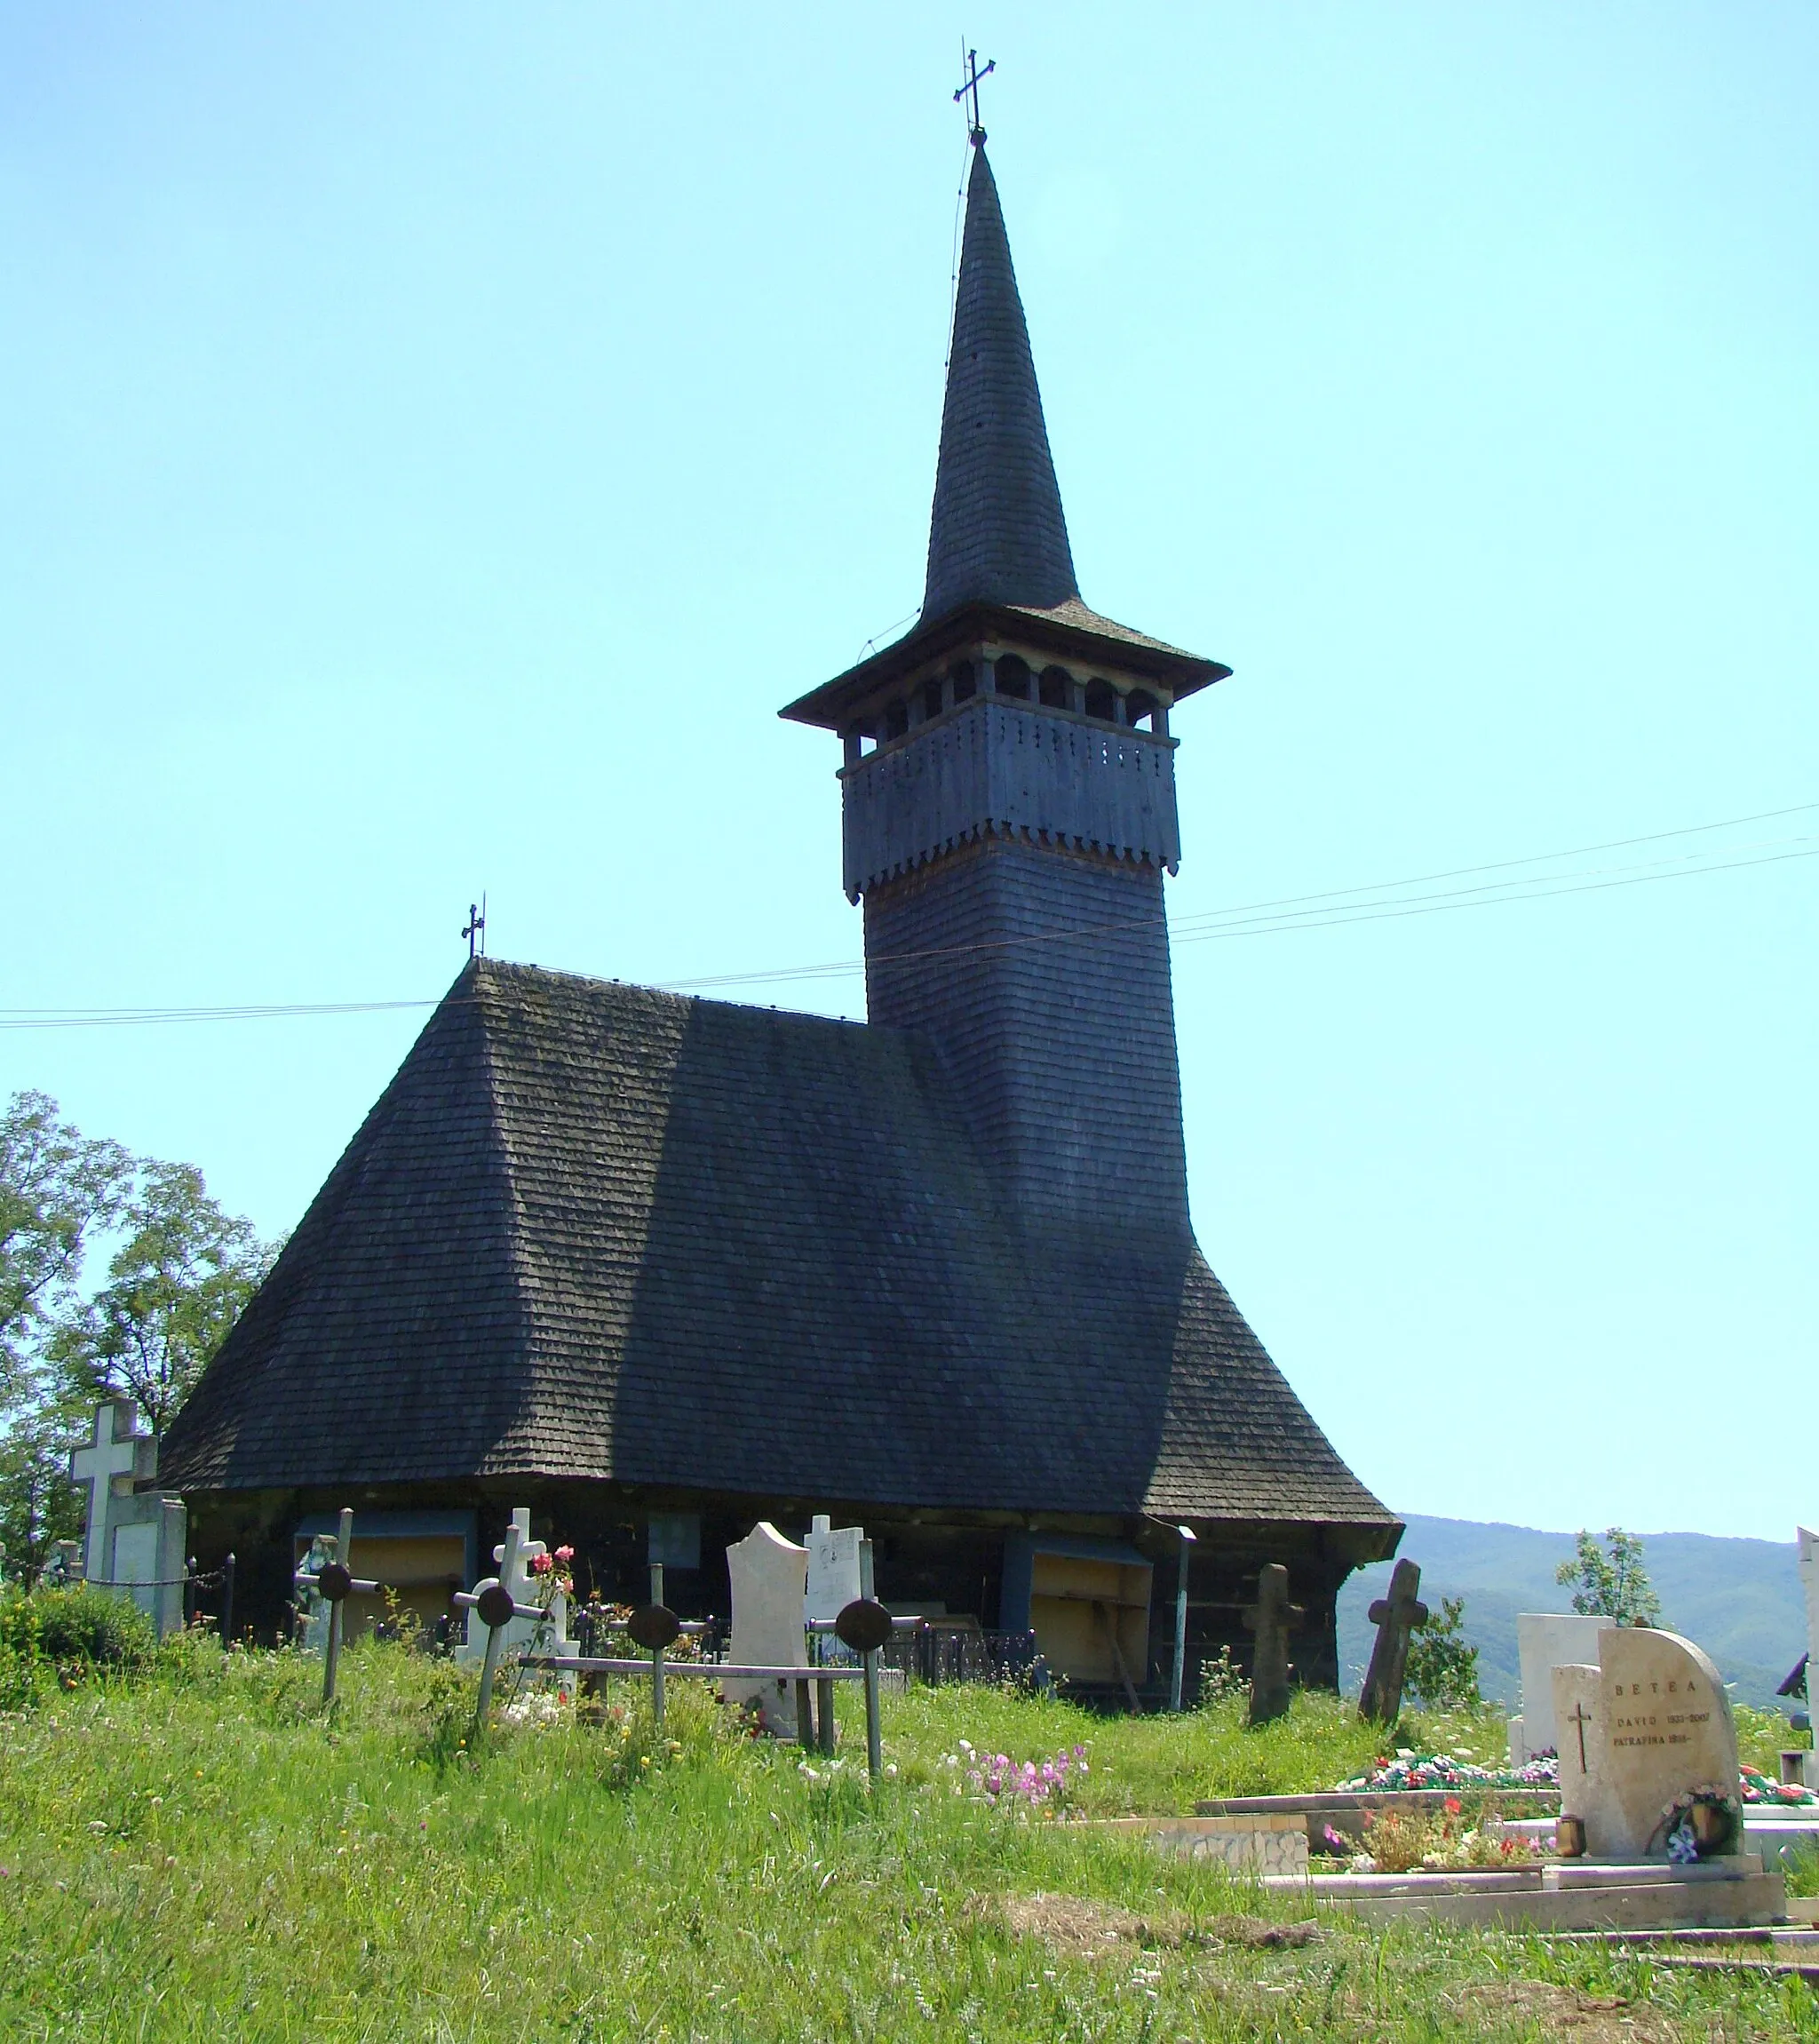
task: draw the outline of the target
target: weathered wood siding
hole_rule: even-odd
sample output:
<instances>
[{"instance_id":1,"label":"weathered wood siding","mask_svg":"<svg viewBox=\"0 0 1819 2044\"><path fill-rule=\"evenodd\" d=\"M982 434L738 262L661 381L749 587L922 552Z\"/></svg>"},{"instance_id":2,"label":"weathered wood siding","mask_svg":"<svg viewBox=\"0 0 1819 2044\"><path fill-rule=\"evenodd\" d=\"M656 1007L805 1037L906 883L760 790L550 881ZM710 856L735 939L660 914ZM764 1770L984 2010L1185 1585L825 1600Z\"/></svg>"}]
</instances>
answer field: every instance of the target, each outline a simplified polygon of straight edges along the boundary
<instances>
[{"instance_id":1,"label":"weathered wood siding","mask_svg":"<svg viewBox=\"0 0 1819 2044\"><path fill-rule=\"evenodd\" d=\"M1174 741L1103 724L1005 697L981 696L844 771L845 887L851 899L965 843L995 832L1098 852L1173 871L1180 855L1174 774Z\"/></svg>"},{"instance_id":2,"label":"weathered wood siding","mask_svg":"<svg viewBox=\"0 0 1819 2044\"><path fill-rule=\"evenodd\" d=\"M1155 1240L1186 1235L1188 1224L1180 1083L1160 866L988 836L864 895L869 1019L926 1032L943 1055L966 1121L1006 1201L1026 1222L1056 1221L1099 1232L1134 1227Z\"/></svg>"}]
</instances>

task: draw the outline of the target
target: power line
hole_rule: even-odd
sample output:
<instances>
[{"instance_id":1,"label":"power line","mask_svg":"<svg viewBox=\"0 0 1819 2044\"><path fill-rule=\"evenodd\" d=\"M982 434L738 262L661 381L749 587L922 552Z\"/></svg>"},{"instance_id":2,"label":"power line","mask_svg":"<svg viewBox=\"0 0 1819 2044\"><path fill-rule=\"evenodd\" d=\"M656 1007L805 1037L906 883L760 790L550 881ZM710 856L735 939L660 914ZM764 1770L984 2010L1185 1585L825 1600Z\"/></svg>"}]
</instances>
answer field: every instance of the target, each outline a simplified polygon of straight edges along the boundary
<instances>
[{"instance_id":1,"label":"power line","mask_svg":"<svg viewBox=\"0 0 1819 2044\"><path fill-rule=\"evenodd\" d=\"M1819 809L1815 802L1545 854L1208 911L1180 919L1170 927L1172 942L1183 943L1291 932L1546 899L1553 896L1691 878L1819 855L1819 837L1803 836L1700 849L1672 858L1573 871L1514 873L1598 853L1682 839ZM0 1008L0 1030L120 1027L187 1022L265 1020L425 1009L438 1005L432 999L97 1008ZM904 965L1061 942L1079 944L1123 939L1167 922L1165 918L1116 920L999 940L875 957L872 965ZM774 984L853 976L866 971L866 960L851 959L658 982L662 990L686 992L752 984ZM1502 872L1514 877L1419 896L1404 891L1434 881Z\"/></svg>"},{"instance_id":2,"label":"power line","mask_svg":"<svg viewBox=\"0 0 1819 2044\"><path fill-rule=\"evenodd\" d=\"M234 1021L346 1014L434 1007L437 1003L433 998L329 1003L262 1004L258 1005L77 1009L0 1008L0 1030L57 1027L117 1027L174 1022Z\"/></svg>"}]
</instances>

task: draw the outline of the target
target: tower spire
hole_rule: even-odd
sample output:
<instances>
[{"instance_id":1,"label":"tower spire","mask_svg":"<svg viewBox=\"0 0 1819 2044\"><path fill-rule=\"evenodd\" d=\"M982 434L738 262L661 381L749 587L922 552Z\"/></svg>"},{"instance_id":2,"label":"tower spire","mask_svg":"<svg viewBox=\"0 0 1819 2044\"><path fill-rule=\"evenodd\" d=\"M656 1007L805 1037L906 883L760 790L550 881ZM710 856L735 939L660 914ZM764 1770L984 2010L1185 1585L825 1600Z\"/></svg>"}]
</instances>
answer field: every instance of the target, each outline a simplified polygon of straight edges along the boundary
<instances>
[{"instance_id":1,"label":"tower spire","mask_svg":"<svg viewBox=\"0 0 1819 2044\"><path fill-rule=\"evenodd\" d=\"M965 233L955 308L921 621L925 626L971 600L1047 610L1079 595L1027 330L998 195L975 115Z\"/></svg>"}]
</instances>

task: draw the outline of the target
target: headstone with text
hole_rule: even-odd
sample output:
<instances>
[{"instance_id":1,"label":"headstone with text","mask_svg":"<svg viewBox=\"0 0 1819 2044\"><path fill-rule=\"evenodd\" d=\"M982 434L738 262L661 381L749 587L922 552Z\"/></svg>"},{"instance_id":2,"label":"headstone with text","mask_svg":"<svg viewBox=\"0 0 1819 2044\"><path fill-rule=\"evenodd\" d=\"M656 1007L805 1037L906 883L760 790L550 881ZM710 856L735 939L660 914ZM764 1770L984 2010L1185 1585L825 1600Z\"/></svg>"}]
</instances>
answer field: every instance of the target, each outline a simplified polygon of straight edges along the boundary
<instances>
[{"instance_id":1,"label":"headstone with text","mask_svg":"<svg viewBox=\"0 0 1819 2044\"><path fill-rule=\"evenodd\" d=\"M862 1550L865 1545L862 1528L855 1526L833 1529L827 1515L816 1515L806 1544L807 1556L806 1614L810 1622L837 1620L841 1611L864 1595ZM820 1658L832 1661L851 1660L852 1655L833 1633L815 1636Z\"/></svg>"},{"instance_id":2,"label":"headstone with text","mask_svg":"<svg viewBox=\"0 0 1819 2044\"><path fill-rule=\"evenodd\" d=\"M1736 1732L1721 1676L1711 1659L1692 1642L1665 1631L1605 1623L1598 1636L1598 1662L1559 1665L1551 1673L1551 1697L1559 1732L1561 1814L1585 1822L1588 1854L1594 1859L1621 1860L1711 1857L1742 1849L1740 1786Z\"/></svg>"}]
</instances>

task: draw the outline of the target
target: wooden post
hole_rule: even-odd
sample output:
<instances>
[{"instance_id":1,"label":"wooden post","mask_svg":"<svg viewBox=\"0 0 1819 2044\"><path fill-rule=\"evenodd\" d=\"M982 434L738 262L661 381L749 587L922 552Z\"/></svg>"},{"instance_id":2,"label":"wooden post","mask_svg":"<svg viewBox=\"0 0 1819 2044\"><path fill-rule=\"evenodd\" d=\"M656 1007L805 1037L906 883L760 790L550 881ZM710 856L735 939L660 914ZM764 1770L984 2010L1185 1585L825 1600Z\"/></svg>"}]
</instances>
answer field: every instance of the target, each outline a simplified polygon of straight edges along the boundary
<instances>
[{"instance_id":1,"label":"wooden post","mask_svg":"<svg viewBox=\"0 0 1819 2044\"><path fill-rule=\"evenodd\" d=\"M324 1704L332 1704L335 1698L343 1630L343 1608L346 1598L334 1598L331 1602L325 1651L324 1681ZM352 1508L343 1508L339 1514L338 1530L337 1561L343 1569L351 1570L350 1563L353 1515Z\"/></svg>"},{"instance_id":2,"label":"wooden post","mask_svg":"<svg viewBox=\"0 0 1819 2044\"><path fill-rule=\"evenodd\" d=\"M654 1728L661 1734L664 1726L666 1700L665 1692L663 1648L660 1645L652 1650L652 1691ZM649 1564L651 1605L660 1607L663 1605L663 1565L660 1561Z\"/></svg>"},{"instance_id":3,"label":"wooden post","mask_svg":"<svg viewBox=\"0 0 1819 2044\"><path fill-rule=\"evenodd\" d=\"M1190 1547L1197 1538L1188 1526L1182 1524L1178 1527L1180 1547L1175 1618L1175 1640L1171 1686L1171 1713L1178 1714L1182 1711Z\"/></svg>"},{"instance_id":4,"label":"wooden post","mask_svg":"<svg viewBox=\"0 0 1819 2044\"><path fill-rule=\"evenodd\" d=\"M223 1566L223 1591L220 1624L221 1636L224 1648L231 1644L233 1636L233 1612L236 1563L234 1554L231 1551L226 1555Z\"/></svg>"},{"instance_id":5,"label":"wooden post","mask_svg":"<svg viewBox=\"0 0 1819 2044\"><path fill-rule=\"evenodd\" d=\"M815 1749L815 1735L811 1684L807 1679L798 1679L794 1683L798 1742L806 1752L813 1753Z\"/></svg>"},{"instance_id":6,"label":"wooden post","mask_svg":"<svg viewBox=\"0 0 1819 2044\"><path fill-rule=\"evenodd\" d=\"M868 1772L874 1781L881 1774L881 1738L878 1656L879 1650L873 1648L863 1653L865 1705L866 1708Z\"/></svg>"}]
</instances>

